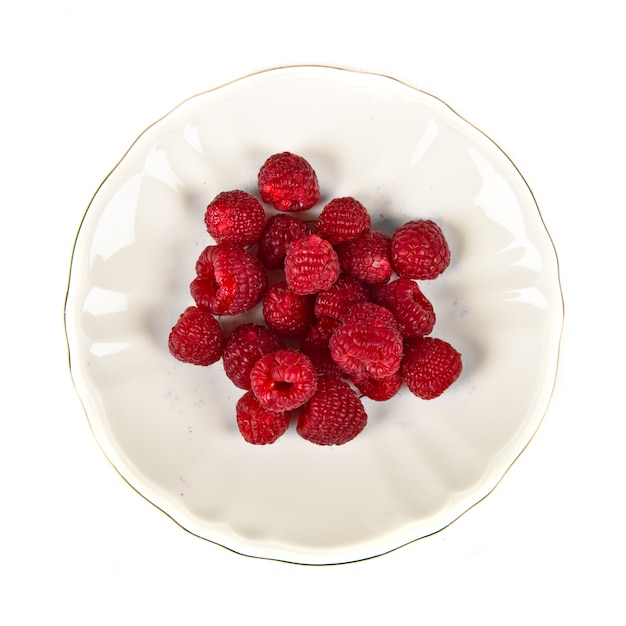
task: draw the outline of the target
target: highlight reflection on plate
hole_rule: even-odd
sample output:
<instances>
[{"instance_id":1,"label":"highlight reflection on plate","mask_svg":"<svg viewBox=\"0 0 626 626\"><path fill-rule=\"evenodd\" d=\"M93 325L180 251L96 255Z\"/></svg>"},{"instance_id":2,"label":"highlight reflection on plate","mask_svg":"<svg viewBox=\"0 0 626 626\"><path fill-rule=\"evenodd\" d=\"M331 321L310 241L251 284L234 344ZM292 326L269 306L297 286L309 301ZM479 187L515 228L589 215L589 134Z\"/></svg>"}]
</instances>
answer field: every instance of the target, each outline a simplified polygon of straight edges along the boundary
<instances>
[{"instance_id":1,"label":"highlight reflection on plate","mask_svg":"<svg viewBox=\"0 0 626 626\"><path fill-rule=\"evenodd\" d=\"M519 171L495 144L438 99L388 77L324 67L297 66L264 71L190 98L146 130L99 187L81 223L74 250L66 307L66 327L73 379L95 436L108 459L131 486L188 531L245 555L310 564L348 562L379 555L444 528L488 494L531 440L547 409L556 373L563 311L556 254L532 195ZM241 393L225 376L220 364L203 369L174 361L167 349L167 333L190 300L189 289L197 256L210 241L202 220L207 203L220 191L239 188L256 193L256 172L267 156L285 149L305 156L317 171L324 197L351 195L363 202L375 219L376 229L391 231L402 222L420 217L440 223L452 249L452 264L439 279L421 285L439 316L433 335L449 340L464 355L464 373L451 389L437 400L421 401L404 389L398 397L383 403L367 402L369 424L361 435L347 445L327 449L299 439L293 427L274 445L255 447L242 440L234 421L234 406Z\"/></svg>"}]
</instances>

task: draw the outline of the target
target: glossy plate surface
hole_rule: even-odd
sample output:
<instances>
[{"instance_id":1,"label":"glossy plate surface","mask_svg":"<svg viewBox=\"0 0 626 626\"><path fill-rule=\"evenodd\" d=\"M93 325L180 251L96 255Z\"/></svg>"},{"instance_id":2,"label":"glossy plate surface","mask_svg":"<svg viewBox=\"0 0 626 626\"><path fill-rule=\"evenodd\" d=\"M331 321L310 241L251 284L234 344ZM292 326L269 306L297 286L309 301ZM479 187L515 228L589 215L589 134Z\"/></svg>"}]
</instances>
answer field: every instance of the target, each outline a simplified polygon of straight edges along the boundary
<instances>
[{"instance_id":1,"label":"glossy plate surface","mask_svg":"<svg viewBox=\"0 0 626 626\"><path fill-rule=\"evenodd\" d=\"M133 488L190 532L245 555L311 564L346 562L376 556L442 529L491 492L531 439L548 407L556 373L563 311L556 254L528 185L506 155L487 137L436 98L388 77L324 67L285 67L258 73L191 98L144 131L98 189L81 224L74 251L66 308L66 326L73 379L96 438L111 463ZM317 171L324 199L352 194L369 208L376 228L389 232L408 219L427 218L438 221L450 241L452 264L438 280L421 284L439 316L433 335L448 340L464 355L464 372L458 382L439 399L423 402L405 391L388 403L366 403L370 422L363 433L348 445L326 449L299 439L293 427L276 444L259 448L244 442L235 427L234 406L241 393L225 376L220 363L205 369L179 363L168 354L166 337L181 311L192 301L188 291L198 254L211 241L202 224L205 206L220 191L239 188L254 192L258 169L268 155L287 149L305 156Z\"/></svg>"}]
</instances>

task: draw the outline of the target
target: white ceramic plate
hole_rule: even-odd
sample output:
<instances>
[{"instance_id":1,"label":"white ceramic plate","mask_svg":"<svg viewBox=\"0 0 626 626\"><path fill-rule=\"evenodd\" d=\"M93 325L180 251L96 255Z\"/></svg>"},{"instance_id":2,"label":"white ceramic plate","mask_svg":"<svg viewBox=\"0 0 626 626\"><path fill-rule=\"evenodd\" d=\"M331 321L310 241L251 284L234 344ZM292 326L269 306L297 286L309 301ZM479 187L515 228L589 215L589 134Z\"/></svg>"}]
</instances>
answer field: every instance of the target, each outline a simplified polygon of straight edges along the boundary
<instances>
[{"instance_id":1,"label":"white ceramic plate","mask_svg":"<svg viewBox=\"0 0 626 626\"><path fill-rule=\"evenodd\" d=\"M547 408L554 384L562 323L562 303L556 254L531 192L515 166L495 144L438 99L388 77L324 67L285 67L255 74L189 99L147 129L136 141L98 189L80 227L74 251L66 307L66 326L73 379L96 438L111 463L132 487L188 531L245 555L310 564L349 562L379 555L444 528L493 490L535 433ZM389 403L368 402L369 424L351 444L332 448L318 447L299 438L293 427L272 446L255 447L243 441L236 428L233 408L241 392L226 378L219 363L206 369L179 363L168 354L166 337L181 311L191 302L189 287L198 253L211 242L202 222L206 205L219 191L237 188L255 192L257 170L268 155L287 149L305 156L317 171L324 197L351 195L360 199L375 217L375 227L389 232L402 222L420 217L437 220L447 235L452 253L451 266L438 280L421 284L439 316L434 334L449 341L463 353L464 373L440 399L422 402L405 390Z\"/></svg>"}]
</instances>

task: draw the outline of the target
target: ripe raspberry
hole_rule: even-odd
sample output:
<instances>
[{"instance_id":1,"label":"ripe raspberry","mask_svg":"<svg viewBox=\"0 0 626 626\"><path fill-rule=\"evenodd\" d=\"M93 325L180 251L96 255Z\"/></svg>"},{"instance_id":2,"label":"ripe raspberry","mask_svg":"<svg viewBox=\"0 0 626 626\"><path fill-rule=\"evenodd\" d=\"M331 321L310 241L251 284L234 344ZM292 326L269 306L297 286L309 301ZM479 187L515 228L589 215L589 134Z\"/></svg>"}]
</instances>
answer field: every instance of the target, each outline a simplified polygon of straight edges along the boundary
<instances>
[{"instance_id":1,"label":"ripe raspberry","mask_svg":"<svg viewBox=\"0 0 626 626\"><path fill-rule=\"evenodd\" d=\"M370 284L383 284L389 281L393 273L391 262L391 238L385 234L378 231L372 231L360 235L356 238L336 247L339 258L341 269L364 282Z\"/></svg>"},{"instance_id":2,"label":"ripe raspberry","mask_svg":"<svg viewBox=\"0 0 626 626\"><path fill-rule=\"evenodd\" d=\"M355 238L361 234L369 231L371 227L371 218L366 208L357 200L351 197L342 197L331 200L323 209L317 220L316 227L316 233L334 245L348 241Z\"/></svg>"},{"instance_id":3,"label":"ripe raspberry","mask_svg":"<svg viewBox=\"0 0 626 626\"><path fill-rule=\"evenodd\" d=\"M251 195L241 190L235 190L220 193L211 201L206 210L204 220L208 231L216 243L229 243L244 247L257 241L261 235L265 221L265 212L259 201Z\"/></svg>"},{"instance_id":4,"label":"ripe raspberry","mask_svg":"<svg viewBox=\"0 0 626 626\"><path fill-rule=\"evenodd\" d=\"M297 425L297 431L300 436L313 443L320 445L342 445L354 439L365 428L367 421L367 416L364 406L354 390L346 382L339 379L323 376L319 378L317 390L311 399L305 404L300 413Z\"/></svg>"},{"instance_id":5,"label":"ripe raspberry","mask_svg":"<svg viewBox=\"0 0 626 626\"><path fill-rule=\"evenodd\" d=\"M277 210L297 212L309 209L319 201L320 195L319 183L315 172L309 163L302 157L289 152L282 152L271 156L265 161L258 174L258 186L262 200L273 205Z\"/></svg>"},{"instance_id":6,"label":"ripe raspberry","mask_svg":"<svg viewBox=\"0 0 626 626\"><path fill-rule=\"evenodd\" d=\"M250 376L250 371L258 359L267 354L285 347L279 337L271 330L258 324L246 323L235 328L226 342L222 358L224 370L227 376L237 387L247 390L251 389Z\"/></svg>"},{"instance_id":7,"label":"ripe raspberry","mask_svg":"<svg viewBox=\"0 0 626 626\"><path fill-rule=\"evenodd\" d=\"M385 401L391 399L401 388L403 380L399 373L399 371L383 379L365 378L357 379L355 378L351 379L359 391L365 396L376 401Z\"/></svg>"},{"instance_id":8,"label":"ripe raspberry","mask_svg":"<svg viewBox=\"0 0 626 626\"><path fill-rule=\"evenodd\" d=\"M329 317L338 320L355 304L365 302L369 300L369 292L359 280L347 274L342 274L332 286L316 294L314 312L317 318Z\"/></svg>"},{"instance_id":9,"label":"ripe raspberry","mask_svg":"<svg viewBox=\"0 0 626 626\"><path fill-rule=\"evenodd\" d=\"M301 349L302 353L308 356L313 364L318 374L339 377L345 376L343 372L333 360L330 352L329 341L330 337L333 333L340 323L338 320L327 317L323 317L318 320L316 324L310 328L302 342Z\"/></svg>"},{"instance_id":10,"label":"ripe raspberry","mask_svg":"<svg viewBox=\"0 0 626 626\"><path fill-rule=\"evenodd\" d=\"M388 310L370 302L354 306L344 317L340 325L331 336L329 342L332 358L345 373L358 379L369 377L380 379L392 375L398 371L402 357L403 349L402 337L392 314Z\"/></svg>"},{"instance_id":11,"label":"ripe raspberry","mask_svg":"<svg viewBox=\"0 0 626 626\"><path fill-rule=\"evenodd\" d=\"M430 220L413 220L398 228L392 236L391 245L391 256L393 267L399 276L409 278L421 280L431 280L440 275L448 266L450 262L450 252L444 235L439 226Z\"/></svg>"},{"instance_id":12,"label":"ripe raspberry","mask_svg":"<svg viewBox=\"0 0 626 626\"><path fill-rule=\"evenodd\" d=\"M389 325L397 329L397 323L392 313L384 307L372 302L364 302L349 309L342 318L343 323L363 320L364 317L371 318L376 325Z\"/></svg>"},{"instance_id":13,"label":"ripe raspberry","mask_svg":"<svg viewBox=\"0 0 626 626\"><path fill-rule=\"evenodd\" d=\"M288 336L297 336L302 334L312 325L313 317L314 298L310 295L300 295L293 292L284 281L279 281L268 288L262 303L263 315L267 326L279 335Z\"/></svg>"},{"instance_id":14,"label":"ripe raspberry","mask_svg":"<svg viewBox=\"0 0 626 626\"><path fill-rule=\"evenodd\" d=\"M309 400L316 390L317 384L317 374L309 358L303 354L294 350L279 350L261 357L255 364L250 373L251 388L261 405L273 411L288 411L299 407Z\"/></svg>"},{"instance_id":15,"label":"ripe raspberry","mask_svg":"<svg viewBox=\"0 0 626 626\"><path fill-rule=\"evenodd\" d=\"M374 297L374 301L388 309L393 313L402 334L406 337L416 337L430 334L434 327L436 318L433 306L423 293L417 283L407 278L399 278L383 286Z\"/></svg>"},{"instance_id":16,"label":"ripe raspberry","mask_svg":"<svg viewBox=\"0 0 626 626\"><path fill-rule=\"evenodd\" d=\"M427 337L408 339L405 343L405 352L401 367L401 374L409 389L413 394L423 399L432 399L439 396L458 379L462 370L462 363L461 354L447 342L437 338Z\"/></svg>"},{"instance_id":17,"label":"ripe raspberry","mask_svg":"<svg viewBox=\"0 0 626 626\"><path fill-rule=\"evenodd\" d=\"M286 282L295 293L302 295L316 293L329 287L338 279L340 269L337 254L330 243L316 235L309 235L292 243L287 250L284 263Z\"/></svg>"},{"instance_id":18,"label":"ripe raspberry","mask_svg":"<svg viewBox=\"0 0 626 626\"><path fill-rule=\"evenodd\" d=\"M280 268L283 263L286 251L290 244L297 240L310 234L308 226L301 220L289 214L277 214L270 217L267 221L258 243L257 250L257 257L263 264L266 268L271 270Z\"/></svg>"},{"instance_id":19,"label":"ripe raspberry","mask_svg":"<svg viewBox=\"0 0 626 626\"><path fill-rule=\"evenodd\" d=\"M251 444L264 445L273 443L287 431L290 420L290 412L268 410L260 404L252 391L247 391L238 401L236 405L236 419L239 430L245 440Z\"/></svg>"},{"instance_id":20,"label":"ripe raspberry","mask_svg":"<svg viewBox=\"0 0 626 626\"><path fill-rule=\"evenodd\" d=\"M215 315L234 315L249 310L259 302L267 286L267 277L263 268L258 260L246 251L230 244L219 244L214 246L208 246L201 254L196 264L197 276L191 284L191 293L197 305L207 309Z\"/></svg>"},{"instance_id":21,"label":"ripe raspberry","mask_svg":"<svg viewBox=\"0 0 626 626\"><path fill-rule=\"evenodd\" d=\"M207 366L217 362L222 356L224 345L224 338L222 329L218 321L207 311L191 305L182 313L169 334L168 345L171 354L180 361L196 365Z\"/></svg>"}]
</instances>

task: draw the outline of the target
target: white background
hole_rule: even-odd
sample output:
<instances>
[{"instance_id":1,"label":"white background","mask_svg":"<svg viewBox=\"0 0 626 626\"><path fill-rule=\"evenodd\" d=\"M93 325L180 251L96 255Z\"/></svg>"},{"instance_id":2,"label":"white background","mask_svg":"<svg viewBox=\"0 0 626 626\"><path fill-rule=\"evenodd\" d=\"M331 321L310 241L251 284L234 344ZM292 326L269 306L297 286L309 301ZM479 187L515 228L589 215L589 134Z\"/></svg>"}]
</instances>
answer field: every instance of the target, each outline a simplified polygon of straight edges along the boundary
<instances>
[{"instance_id":1,"label":"white background","mask_svg":"<svg viewBox=\"0 0 626 626\"><path fill-rule=\"evenodd\" d=\"M0 449L2 496L0 547L1 624L245 624L383 623L388 624L626 624L624 601L624 431L623 378L624 328L622 299L626 162L623 22L616 2L485 1L399 2L189 2L29 0L0 9L0 57L3 93L0 99L1 227L3 404ZM112 469L96 444L70 380L63 324L63 308L72 245L81 217L96 188L141 131L188 96L257 70L299 63L318 63L389 74L438 96L497 142L518 166L533 190L559 254L566 313L558 381L550 409L530 446L490 496L443 532L376 559L345 566L305 567L243 557L189 535L134 492Z\"/></svg>"}]
</instances>

